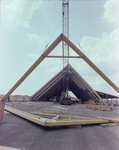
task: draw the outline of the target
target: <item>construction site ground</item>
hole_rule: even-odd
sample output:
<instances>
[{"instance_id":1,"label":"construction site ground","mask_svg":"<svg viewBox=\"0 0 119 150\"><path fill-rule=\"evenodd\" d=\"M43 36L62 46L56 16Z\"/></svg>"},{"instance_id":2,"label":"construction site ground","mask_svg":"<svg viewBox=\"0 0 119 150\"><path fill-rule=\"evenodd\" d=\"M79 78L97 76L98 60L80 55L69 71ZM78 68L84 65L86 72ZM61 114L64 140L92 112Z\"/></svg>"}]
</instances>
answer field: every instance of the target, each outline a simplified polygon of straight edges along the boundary
<instances>
[{"instance_id":1,"label":"construction site ground","mask_svg":"<svg viewBox=\"0 0 119 150\"><path fill-rule=\"evenodd\" d=\"M5 111L3 119L3 123L0 127L0 145L3 146L12 147L22 149L23 147L27 150L118 150L119 148L119 126L107 127L104 128L99 125L90 125L79 127L44 127L36 124L24 119L12 114L6 113ZM65 115L71 116L88 117L97 118L98 116L103 117L119 117L119 107L114 107L114 110L110 111L102 111L84 108L85 104L79 104L68 106L70 105L61 105L58 103L54 104L53 102L9 102L8 106L24 111L31 113L29 112L46 112L50 114L51 113L61 113ZM64 108L66 109L61 109L60 107Z\"/></svg>"}]
</instances>

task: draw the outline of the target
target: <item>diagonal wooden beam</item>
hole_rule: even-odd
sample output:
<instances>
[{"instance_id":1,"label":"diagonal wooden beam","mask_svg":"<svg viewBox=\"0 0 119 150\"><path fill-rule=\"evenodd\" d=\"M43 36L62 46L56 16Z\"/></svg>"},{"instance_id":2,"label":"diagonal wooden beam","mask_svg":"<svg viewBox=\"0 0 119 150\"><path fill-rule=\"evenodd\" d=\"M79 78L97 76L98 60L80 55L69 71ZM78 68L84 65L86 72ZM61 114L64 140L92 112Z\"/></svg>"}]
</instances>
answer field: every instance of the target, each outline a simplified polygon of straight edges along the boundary
<instances>
[{"instance_id":1,"label":"diagonal wooden beam","mask_svg":"<svg viewBox=\"0 0 119 150\"><path fill-rule=\"evenodd\" d=\"M2 101L5 101L12 92L24 81L35 68L46 58L43 56L47 56L61 41L61 35L58 36L58 37L46 50L36 61L26 72L18 81L8 92L2 99Z\"/></svg>"},{"instance_id":2,"label":"diagonal wooden beam","mask_svg":"<svg viewBox=\"0 0 119 150\"><path fill-rule=\"evenodd\" d=\"M119 89L105 74L92 62L88 59L89 58L85 56L72 42L62 34L60 34L58 38L49 46L46 50L36 61L26 72L18 81L8 92L2 99L1 101L5 101L12 92L23 82L36 67L44 60L46 56L48 56L49 53L62 41L66 42L79 56L79 57L83 57L81 58L96 71L105 81L119 93Z\"/></svg>"},{"instance_id":3,"label":"diagonal wooden beam","mask_svg":"<svg viewBox=\"0 0 119 150\"><path fill-rule=\"evenodd\" d=\"M83 60L92 68L104 79L107 83L119 93L119 88L105 75L92 61L78 49L71 41L62 34L61 37L62 35L62 39L65 43L66 41L66 45L67 44L81 57L82 57Z\"/></svg>"}]
</instances>

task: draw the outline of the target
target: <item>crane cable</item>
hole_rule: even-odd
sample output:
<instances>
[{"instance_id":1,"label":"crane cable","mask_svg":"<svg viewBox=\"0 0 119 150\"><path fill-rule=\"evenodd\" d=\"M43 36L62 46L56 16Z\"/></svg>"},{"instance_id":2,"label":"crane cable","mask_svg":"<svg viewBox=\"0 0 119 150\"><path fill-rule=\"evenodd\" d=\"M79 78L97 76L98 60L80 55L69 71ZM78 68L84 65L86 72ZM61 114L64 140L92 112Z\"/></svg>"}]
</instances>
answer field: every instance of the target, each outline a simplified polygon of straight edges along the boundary
<instances>
[{"instance_id":1,"label":"crane cable","mask_svg":"<svg viewBox=\"0 0 119 150\"><path fill-rule=\"evenodd\" d=\"M78 44L79 47L82 52L84 52L82 48L77 39L72 29L69 27L71 32L72 32L73 35L75 39Z\"/></svg>"},{"instance_id":2,"label":"crane cable","mask_svg":"<svg viewBox=\"0 0 119 150\"><path fill-rule=\"evenodd\" d=\"M44 53L47 48L52 38L56 32L57 29L61 23L61 19L62 20L61 18L55 29L52 35L51 36L49 41L48 42L48 43L43 51Z\"/></svg>"}]
</instances>

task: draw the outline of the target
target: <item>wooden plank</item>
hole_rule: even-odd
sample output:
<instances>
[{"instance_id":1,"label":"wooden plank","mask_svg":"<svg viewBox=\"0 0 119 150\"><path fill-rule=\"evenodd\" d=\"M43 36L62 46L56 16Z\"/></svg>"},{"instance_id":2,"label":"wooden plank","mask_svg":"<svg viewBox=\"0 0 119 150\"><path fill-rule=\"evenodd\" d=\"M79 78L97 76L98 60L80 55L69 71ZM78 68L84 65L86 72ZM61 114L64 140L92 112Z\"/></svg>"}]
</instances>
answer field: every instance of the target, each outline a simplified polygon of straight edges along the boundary
<instances>
[{"instance_id":1,"label":"wooden plank","mask_svg":"<svg viewBox=\"0 0 119 150\"><path fill-rule=\"evenodd\" d=\"M3 116L4 112L5 102L2 102L1 100L0 105L0 126L2 124L3 120Z\"/></svg>"},{"instance_id":2,"label":"wooden plank","mask_svg":"<svg viewBox=\"0 0 119 150\"><path fill-rule=\"evenodd\" d=\"M81 58L83 57L75 56L45 56L43 57L54 58Z\"/></svg>"},{"instance_id":3,"label":"wooden plank","mask_svg":"<svg viewBox=\"0 0 119 150\"><path fill-rule=\"evenodd\" d=\"M106 120L109 120L110 121L119 123L119 118L115 119L111 118L100 117L96 117L99 118Z\"/></svg>"},{"instance_id":4,"label":"wooden plank","mask_svg":"<svg viewBox=\"0 0 119 150\"><path fill-rule=\"evenodd\" d=\"M28 105L32 105L30 103L26 102L20 102L20 104Z\"/></svg>"},{"instance_id":5,"label":"wooden plank","mask_svg":"<svg viewBox=\"0 0 119 150\"><path fill-rule=\"evenodd\" d=\"M109 124L101 124L102 127L108 127L115 126L119 126L119 123L111 123Z\"/></svg>"},{"instance_id":6,"label":"wooden plank","mask_svg":"<svg viewBox=\"0 0 119 150\"><path fill-rule=\"evenodd\" d=\"M73 121L73 119L75 120L79 119L77 120L92 120L94 118L81 117L73 116L69 116L59 115L59 119L68 119L68 121L70 117ZM44 114L35 112L31 112L31 114L32 114L43 117L47 117L48 119L48 117L51 118L57 116L54 114Z\"/></svg>"},{"instance_id":7,"label":"wooden plank","mask_svg":"<svg viewBox=\"0 0 119 150\"><path fill-rule=\"evenodd\" d=\"M49 114L69 114L69 112L61 112L63 111L59 112L47 112L42 110L42 113Z\"/></svg>"},{"instance_id":8,"label":"wooden plank","mask_svg":"<svg viewBox=\"0 0 119 150\"><path fill-rule=\"evenodd\" d=\"M20 149L11 147L1 146L0 145L0 150L22 150Z\"/></svg>"},{"instance_id":9,"label":"wooden plank","mask_svg":"<svg viewBox=\"0 0 119 150\"><path fill-rule=\"evenodd\" d=\"M13 106L13 104L9 103L5 103L5 105Z\"/></svg>"},{"instance_id":10,"label":"wooden plank","mask_svg":"<svg viewBox=\"0 0 119 150\"><path fill-rule=\"evenodd\" d=\"M60 118L59 117L58 114L56 117L52 118L52 120L56 120Z\"/></svg>"},{"instance_id":11,"label":"wooden plank","mask_svg":"<svg viewBox=\"0 0 119 150\"><path fill-rule=\"evenodd\" d=\"M68 109L58 106L53 106L63 110L68 110Z\"/></svg>"},{"instance_id":12,"label":"wooden plank","mask_svg":"<svg viewBox=\"0 0 119 150\"><path fill-rule=\"evenodd\" d=\"M5 110L6 110L12 113L28 120L43 126L66 126L83 125L94 124L98 124L112 122L114 121L111 121L99 118L81 118L73 117L70 119L69 120L70 116L69 115L67 119L65 115L64 117L66 118L61 117L63 116L59 116L57 117L61 119L59 119L53 120L55 119L49 119L30 114L26 112L21 111L10 107L9 106L5 106ZM117 119L115 118L110 118L110 120L113 119ZM56 116L57 115L53 116L56 117Z\"/></svg>"}]
</instances>

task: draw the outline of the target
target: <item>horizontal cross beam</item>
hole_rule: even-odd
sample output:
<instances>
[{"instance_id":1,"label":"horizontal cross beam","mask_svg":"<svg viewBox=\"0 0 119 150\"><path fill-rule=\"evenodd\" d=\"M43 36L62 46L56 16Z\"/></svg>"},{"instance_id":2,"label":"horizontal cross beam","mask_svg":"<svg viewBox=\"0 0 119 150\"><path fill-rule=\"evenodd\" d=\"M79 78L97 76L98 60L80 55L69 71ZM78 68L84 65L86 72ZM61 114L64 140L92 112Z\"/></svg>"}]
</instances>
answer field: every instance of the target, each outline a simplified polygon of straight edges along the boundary
<instances>
[{"instance_id":1,"label":"horizontal cross beam","mask_svg":"<svg viewBox=\"0 0 119 150\"><path fill-rule=\"evenodd\" d=\"M43 57L54 58L82 58L84 57L76 56L45 56Z\"/></svg>"}]
</instances>

